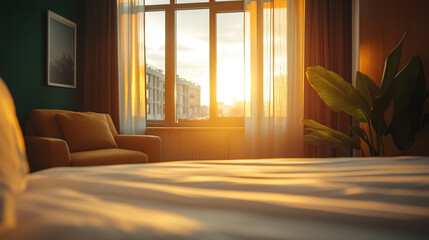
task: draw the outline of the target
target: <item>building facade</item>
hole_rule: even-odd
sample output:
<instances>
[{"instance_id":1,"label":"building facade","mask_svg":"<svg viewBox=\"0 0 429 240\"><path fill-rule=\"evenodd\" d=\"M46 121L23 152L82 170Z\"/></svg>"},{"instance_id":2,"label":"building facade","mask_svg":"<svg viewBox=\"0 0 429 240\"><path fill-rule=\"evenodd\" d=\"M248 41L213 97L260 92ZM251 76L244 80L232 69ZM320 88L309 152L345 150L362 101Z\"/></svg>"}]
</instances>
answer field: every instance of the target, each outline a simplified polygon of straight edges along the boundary
<instances>
[{"instance_id":1,"label":"building facade","mask_svg":"<svg viewBox=\"0 0 429 240\"><path fill-rule=\"evenodd\" d=\"M176 112L178 120L189 120L204 119L208 114L201 105L201 86L178 75L176 77ZM146 88L147 110L147 120L165 120L165 76L163 71L152 66L148 65L146 69Z\"/></svg>"},{"instance_id":2,"label":"building facade","mask_svg":"<svg viewBox=\"0 0 429 240\"><path fill-rule=\"evenodd\" d=\"M165 76L162 70L156 68L149 65L146 69L146 96L147 106L146 110L147 114L147 120L165 120Z\"/></svg>"},{"instance_id":3,"label":"building facade","mask_svg":"<svg viewBox=\"0 0 429 240\"><path fill-rule=\"evenodd\" d=\"M177 75L176 78L176 86L177 90L176 99L176 104L177 104L176 108L177 120L191 120L200 119L201 115L201 86L193 82L187 80Z\"/></svg>"}]
</instances>

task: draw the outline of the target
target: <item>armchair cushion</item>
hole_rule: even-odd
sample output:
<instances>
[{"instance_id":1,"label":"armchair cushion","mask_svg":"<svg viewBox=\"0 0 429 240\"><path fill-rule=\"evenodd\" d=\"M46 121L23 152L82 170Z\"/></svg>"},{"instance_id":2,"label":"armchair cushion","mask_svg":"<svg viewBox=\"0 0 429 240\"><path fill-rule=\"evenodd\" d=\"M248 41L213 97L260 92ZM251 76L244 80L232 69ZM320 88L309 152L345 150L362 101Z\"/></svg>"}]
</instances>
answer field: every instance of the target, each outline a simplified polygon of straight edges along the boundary
<instances>
[{"instance_id":1,"label":"armchair cushion","mask_svg":"<svg viewBox=\"0 0 429 240\"><path fill-rule=\"evenodd\" d=\"M100 165L123 164L144 163L148 162L148 158L147 154L137 151L114 148L110 149L105 149L86 151L71 153L71 166L93 166Z\"/></svg>"},{"instance_id":2,"label":"armchair cushion","mask_svg":"<svg viewBox=\"0 0 429 240\"><path fill-rule=\"evenodd\" d=\"M71 152L111 148L116 148L118 147L110 130L106 117L103 114L72 112L66 113L58 113L56 117L62 130L65 139Z\"/></svg>"}]
</instances>

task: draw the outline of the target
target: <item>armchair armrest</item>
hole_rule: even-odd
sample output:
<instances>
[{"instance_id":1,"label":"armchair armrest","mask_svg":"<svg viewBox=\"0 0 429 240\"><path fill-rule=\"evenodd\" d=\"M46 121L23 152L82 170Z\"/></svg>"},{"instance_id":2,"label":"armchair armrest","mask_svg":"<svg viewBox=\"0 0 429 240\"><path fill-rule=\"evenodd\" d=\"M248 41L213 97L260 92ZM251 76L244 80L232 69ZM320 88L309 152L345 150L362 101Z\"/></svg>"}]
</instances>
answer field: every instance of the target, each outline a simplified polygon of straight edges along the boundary
<instances>
[{"instance_id":1,"label":"armchair armrest","mask_svg":"<svg viewBox=\"0 0 429 240\"><path fill-rule=\"evenodd\" d=\"M161 161L161 141L160 137L156 136L146 135L118 135L114 137L119 148L138 151L146 153L148 156L148 162L157 162Z\"/></svg>"},{"instance_id":2,"label":"armchair armrest","mask_svg":"<svg viewBox=\"0 0 429 240\"><path fill-rule=\"evenodd\" d=\"M67 144L64 140L55 138L42 137L34 136L26 136L24 137L29 165L32 172L44 169L53 167L66 166L70 166L71 162L69 149Z\"/></svg>"}]
</instances>

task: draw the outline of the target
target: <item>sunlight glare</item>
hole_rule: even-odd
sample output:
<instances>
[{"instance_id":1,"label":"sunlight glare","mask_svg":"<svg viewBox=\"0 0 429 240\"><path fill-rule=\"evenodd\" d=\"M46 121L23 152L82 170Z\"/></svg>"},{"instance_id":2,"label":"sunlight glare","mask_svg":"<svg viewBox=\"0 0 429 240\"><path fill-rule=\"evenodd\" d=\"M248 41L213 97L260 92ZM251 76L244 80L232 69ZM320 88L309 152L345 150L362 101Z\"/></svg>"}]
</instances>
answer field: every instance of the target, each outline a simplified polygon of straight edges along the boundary
<instances>
[{"instance_id":1,"label":"sunlight glare","mask_svg":"<svg viewBox=\"0 0 429 240\"><path fill-rule=\"evenodd\" d=\"M243 116L244 110L244 45L243 12L235 12L233 13L223 13L217 14L217 101L234 107L240 109L239 112L225 114L229 117L236 117Z\"/></svg>"}]
</instances>

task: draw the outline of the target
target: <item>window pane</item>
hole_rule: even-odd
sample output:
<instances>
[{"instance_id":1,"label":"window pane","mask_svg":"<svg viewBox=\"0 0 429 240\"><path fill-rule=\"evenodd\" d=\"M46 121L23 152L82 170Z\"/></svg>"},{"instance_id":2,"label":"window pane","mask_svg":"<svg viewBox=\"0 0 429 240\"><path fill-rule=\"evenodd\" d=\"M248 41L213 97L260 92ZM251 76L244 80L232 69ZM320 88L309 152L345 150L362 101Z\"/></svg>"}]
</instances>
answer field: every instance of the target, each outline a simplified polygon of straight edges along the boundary
<instances>
[{"instance_id":1,"label":"window pane","mask_svg":"<svg viewBox=\"0 0 429 240\"><path fill-rule=\"evenodd\" d=\"M209 119L210 93L209 55L209 9L202 9L200 10L180 10L176 11L176 64L177 68L176 77L176 111L178 120L185 119L191 120L200 119Z\"/></svg>"},{"instance_id":2,"label":"window pane","mask_svg":"<svg viewBox=\"0 0 429 240\"><path fill-rule=\"evenodd\" d=\"M170 0L145 0L145 5L156 5L169 4L170 2Z\"/></svg>"},{"instance_id":3,"label":"window pane","mask_svg":"<svg viewBox=\"0 0 429 240\"><path fill-rule=\"evenodd\" d=\"M145 12L145 33L146 55L146 81L147 103L149 107L147 114L147 120L165 120L165 111L158 111L158 109L163 109L165 105L165 77L164 73L165 69L165 11L157 11L153 12Z\"/></svg>"},{"instance_id":4,"label":"window pane","mask_svg":"<svg viewBox=\"0 0 429 240\"><path fill-rule=\"evenodd\" d=\"M209 0L176 0L176 3L180 4L181 3L198 3L205 2L209 2Z\"/></svg>"},{"instance_id":5,"label":"window pane","mask_svg":"<svg viewBox=\"0 0 429 240\"><path fill-rule=\"evenodd\" d=\"M222 117L244 117L244 42L243 38L244 34L243 21L244 16L242 12L235 12L233 13L218 13L216 17L217 29L216 35L217 39L217 116Z\"/></svg>"}]
</instances>

